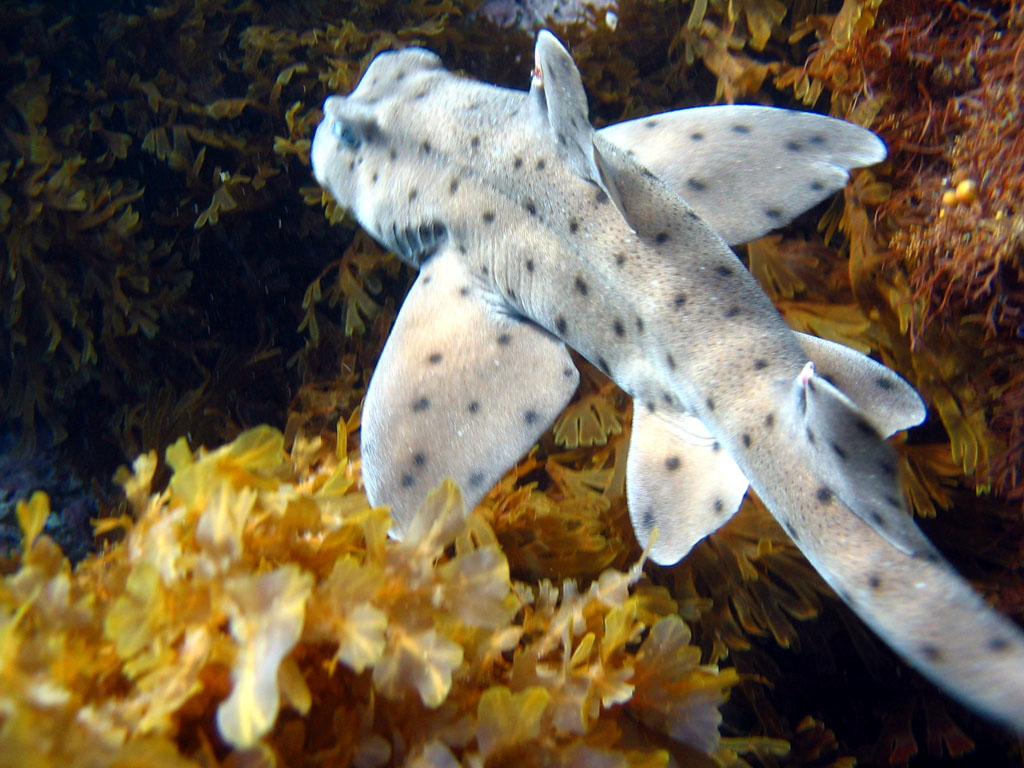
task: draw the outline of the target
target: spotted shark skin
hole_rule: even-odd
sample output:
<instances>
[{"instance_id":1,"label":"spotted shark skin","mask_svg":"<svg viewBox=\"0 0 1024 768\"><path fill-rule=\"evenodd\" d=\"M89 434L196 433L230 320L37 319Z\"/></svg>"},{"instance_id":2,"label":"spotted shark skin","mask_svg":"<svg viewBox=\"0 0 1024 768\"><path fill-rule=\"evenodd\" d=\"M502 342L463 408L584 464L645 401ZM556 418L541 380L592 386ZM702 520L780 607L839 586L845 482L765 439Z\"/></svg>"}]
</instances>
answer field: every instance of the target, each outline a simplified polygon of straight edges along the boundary
<instances>
[{"instance_id":1,"label":"spotted shark skin","mask_svg":"<svg viewBox=\"0 0 1024 768\"><path fill-rule=\"evenodd\" d=\"M634 398L634 421L627 470L627 498L637 538L660 564L672 564L732 516L750 485L837 594L906 660L971 707L1024 736L1024 633L988 607L941 557L912 521L899 483L896 454L882 437L922 422L926 409L914 389L889 369L843 346L792 332L729 246L759 237L847 184L849 170L883 160L886 148L872 133L834 118L771 108L731 106L679 110L593 130L579 73L566 49L546 30L538 36L530 92L505 89L454 75L428 50L412 48L377 55L351 95L327 98L311 151L315 177L370 234L420 271L398 315L367 392L362 419L363 474L369 499L393 508L393 535L401 536L423 496L446 476L454 477L472 507L553 422L577 388L579 376L566 347L575 348Z\"/></svg>"}]
</instances>

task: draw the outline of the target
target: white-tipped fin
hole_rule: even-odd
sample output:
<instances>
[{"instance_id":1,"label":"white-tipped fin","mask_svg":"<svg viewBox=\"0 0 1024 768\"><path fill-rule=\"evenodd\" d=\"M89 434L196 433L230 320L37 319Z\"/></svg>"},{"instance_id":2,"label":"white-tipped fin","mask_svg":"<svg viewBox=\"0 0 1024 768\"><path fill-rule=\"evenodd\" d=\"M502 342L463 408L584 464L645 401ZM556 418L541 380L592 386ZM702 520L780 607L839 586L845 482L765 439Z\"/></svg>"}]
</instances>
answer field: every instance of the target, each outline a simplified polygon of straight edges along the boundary
<instances>
[{"instance_id":1,"label":"white-tipped fin","mask_svg":"<svg viewBox=\"0 0 1024 768\"><path fill-rule=\"evenodd\" d=\"M651 413L639 402L635 402L632 433L627 462L627 499L634 531L641 546L647 547L655 526L659 533L650 550L651 560L662 565L670 565L679 561L703 538L716 530L731 518L738 508L748 487L747 479L736 464L695 416Z\"/></svg>"}]
</instances>

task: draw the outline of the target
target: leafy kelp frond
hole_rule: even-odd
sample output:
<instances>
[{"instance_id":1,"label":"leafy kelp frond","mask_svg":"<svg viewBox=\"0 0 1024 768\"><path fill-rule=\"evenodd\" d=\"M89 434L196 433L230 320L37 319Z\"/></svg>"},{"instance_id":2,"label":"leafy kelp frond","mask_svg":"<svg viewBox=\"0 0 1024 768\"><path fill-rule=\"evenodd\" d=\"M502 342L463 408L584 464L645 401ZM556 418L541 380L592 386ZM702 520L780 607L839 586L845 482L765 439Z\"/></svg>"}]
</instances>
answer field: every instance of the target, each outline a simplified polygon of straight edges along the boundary
<instances>
[{"instance_id":1,"label":"leafy kelp frond","mask_svg":"<svg viewBox=\"0 0 1024 768\"><path fill-rule=\"evenodd\" d=\"M584 589L569 581L516 582L489 526L478 515L465 515L457 488L449 481L428 497L401 543L387 538L388 512L368 506L347 453L346 429L341 425L336 440L299 433L289 454L281 432L261 426L214 450L191 451L182 439L166 451L173 474L165 491L150 493L157 456L146 453L119 475L138 517L122 543L82 562L74 572L41 529L49 510L43 493L18 507L25 540L22 566L0 585L0 751L11 763L90 765L143 759L151 764L183 766L237 760L253 748L272 764L427 764L441 757L500 764L530 754L531 764L557 764L571 759L635 766L659 765L690 748L714 757L720 749L718 708L738 678L705 663L667 593L640 579L640 563L628 572L605 570Z\"/></svg>"}]
</instances>

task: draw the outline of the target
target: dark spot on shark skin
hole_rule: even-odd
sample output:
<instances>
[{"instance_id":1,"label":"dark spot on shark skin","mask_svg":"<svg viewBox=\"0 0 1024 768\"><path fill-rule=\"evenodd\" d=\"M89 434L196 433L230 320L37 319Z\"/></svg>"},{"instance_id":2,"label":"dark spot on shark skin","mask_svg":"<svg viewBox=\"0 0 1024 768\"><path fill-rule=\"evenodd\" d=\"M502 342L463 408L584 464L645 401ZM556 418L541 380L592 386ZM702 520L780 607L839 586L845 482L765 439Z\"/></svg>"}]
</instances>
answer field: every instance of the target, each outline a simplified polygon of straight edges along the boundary
<instances>
[{"instance_id":1,"label":"dark spot on shark skin","mask_svg":"<svg viewBox=\"0 0 1024 768\"><path fill-rule=\"evenodd\" d=\"M484 473L479 471L474 471L468 478L468 484L471 488L475 488L480 486L483 482L485 477Z\"/></svg>"},{"instance_id":2,"label":"dark spot on shark skin","mask_svg":"<svg viewBox=\"0 0 1024 768\"><path fill-rule=\"evenodd\" d=\"M874 381L875 385L879 388L886 391L890 391L894 389L894 384L889 380L883 377L877 377Z\"/></svg>"},{"instance_id":3,"label":"dark spot on shark skin","mask_svg":"<svg viewBox=\"0 0 1024 768\"><path fill-rule=\"evenodd\" d=\"M375 184L378 180L379 176L377 172L374 172L371 178L371 184Z\"/></svg>"},{"instance_id":4,"label":"dark spot on shark skin","mask_svg":"<svg viewBox=\"0 0 1024 768\"><path fill-rule=\"evenodd\" d=\"M625 330L622 322L620 318L615 318L613 322L613 330L616 336L620 338L625 337Z\"/></svg>"},{"instance_id":5,"label":"dark spot on shark skin","mask_svg":"<svg viewBox=\"0 0 1024 768\"><path fill-rule=\"evenodd\" d=\"M735 305L731 306L723 313L725 318L729 319L733 319L741 314L741 310L739 306Z\"/></svg>"},{"instance_id":6,"label":"dark spot on shark skin","mask_svg":"<svg viewBox=\"0 0 1024 768\"><path fill-rule=\"evenodd\" d=\"M395 74L394 81L399 82L404 79L406 74L404 70L400 70Z\"/></svg>"},{"instance_id":7,"label":"dark spot on shark skin","mask_svg":"<svg viewBox=\"0 0 1024 768\"><path fill-rule=\"evenodd\" d=\"M421 397L412 403L412 410L415 412L421 412L429 408L430 402L427 397Z\"/></svg>"},{"instance_id":8,"label":"dark spot on shark skin","mask_svg":"<svg viewBox=\"0 0 1024 768\"><path fill-rule=\"evenodd\" d=\"M814 433L809 426L806 431L808 441L811 445L815 445L816 439Z\"/></svg>"},{"instance_id":9,"label":"dark spot on shark skin","mask_svg":"<svg viewBox=\"0 0 1024 768\"><path fill-rule=\"evenodd\" d=\"M350 161L348 166L348 170L350 173L354 171L355 165L355 159L354 159Z\"/></svg>"},{"instance_id":10,"label":"dark spot on shark skin","mask_svg":"<svg viewBox=\"0 0 1024 768\"><path fill-rule=\"evenodd\" d=\"M794 543L798 543L800 539L792 525L787 522L783 522L782 526L784 530L789 537Z\"/></svg>"},{"instance_id":11,"label":"dark spot on shark skin","mask_svg":"<svg viewBox=\"0 0 1024 768\"><path fill-rule=\"evenodd\" d=\"M468 412L472 414L476 414L480 409L480 405L479 401L474 400L469 403L467 407Z\"/></svg>"},{"instance_id":12,"label":"dark spot on shark skin","mask_svg":"<svg viewBox=\"0 0 1024 768\"><path fill-rule=\"evenodd\" d=\"M670 392L662 392L662 398L666 405L670 407L674 405L674 399Z\"/></svg>"},{"instance_id":13,"label":"dark spot on shark skin","mask_svg":"<svg viewBox=\"0 0 1024 768\"><path fill-rule=\"evenodd\" d=\"M775 422L775 418L774 413L769 413L765 415L764 423L765 427L769 429L773 429Z\"/></svg>"},{"instance_id":14,"label":"dark spot on shark skin","mask_svg":"<svg viewBox=\"0 0 1024 768\"><path fill-rule=\"evenodd\" d=\"M524 412L523 418L526 424L531 426L535 424L538 420L539 416L536 411L531 409Z\"/></svg>"},{"instance_id":15,"label":"dark spot on shark skin","mask_svg":"<svg viewBox=\"0 0 1024 768\"><path fill-rule=\"evenodd\" d=\"M834 442L830 444L833 451L839 459L844 461L848 459L848 455L846 451L838 444Z\"/></svg>"},{"instance_id":16,"label":"dark spot on shark skin","mask_svg":"<svg viewBox=\"0 0 1024 768\"><path fill-rule=\"evenodd\" d=\"M421 451L413 455L413 462L415 466L420 467L424 466L426 460L425 456Z\"/></svg>"},{"instance_id":17,"label":"dark spot on shark skin","mask_svg":"<svg viewBox=\"0 0 1024 768\"><path fill-rule=\"evenodd\" d=\"M647 120L644 125L648 129L653 129L658 124L656 119L651 118Z\"/></svg>"},{"instance_id":18,"label":"dark spot on shark skin","mask_svg":"<svg viewBox=\"0 0 1024 768\"><path fill-rule=\"evenodd\" d=\"M495 219L495 214L491 211L484 211L481 216L482 222L489 224L493 223Z\"/></svg>"},{"instance_id":19,"label":"dark spot on shark skin","mask_svg":"<svg viewBox=\"0 0 1024 768\"><path fill-rule=\"evenodd\" d=\"M487 276L489 275L489 267L485 265L481 269L481 271L482 275Z\"/></svg>"},{"instance_id":20,"label":"dark spot on shark skin","mask_svg":"<svg viewBox=\"0 0 1024 768\"><path fill-rule=\"evenodd\" d=\"M786 149L793 152L798 152L802 150L802 146L799 142L792 140L785 142Z\"/></svg>"},{"instance_id":21,"label":"dark spot on shark skin","mask_svg":"<svg viewBox=\"0 0 1024 768\"><path fill-rule=\"evenodd\" d=\"M644 531L650 531L655 526L655 517L652 507L647 507L642 514L642 525Z\"/></svg>"},{"instance_id":22,"label":"dark spot on shark skin","mask_svg":"<svg viewBox=\"0 0 1024 768\"><path fill-rule=\"evenodd\" d=\"M430 154L432 150L432 147L429 141L424 141L421 145L421 151L425 154Z\"/></svg>"},{"instance_id":23,"label":"dark spot on shark skin","mask_svg":"<svg viewBox=\"0 0 1024 768\"><path fill-rule=\"evenodd\" d=\"M527 212L532 216L537 216L537 211L536 206L532 200L526 200L524 203L524 207Z\"/></svg>"},{"instance_id":24,"label":"dark spot on shark skin","mask_svg":"<svg viewBox=\"0 0 1024 768\"><path fill-rule=\"evenodd\" d=\"M635 320L636 329L638 333L644 333L644 323L641 317L637 316Z\"/></svg>"},{"instance_id":25,"label":"dark spot on shark skin","mask_svg":"<svg viewBox=\"0 0 1024 768\"><path fill-rule=\"evenodd\" d=\"M1001 637L993 637L988 640L987 646L990 651L999 652L1009 649L1010 643L1008 639Z\"/></svg>"},{"instance_id":26,"label":"dark spot on shark skin","mask_svg":"<svg viewBox=\"0 0 1024 768\"><path fill-rule=\"evenodd\" d=\"M706 401L706 406L710 412L715 410L715 404L713 399L709 397Z\"/></svg>"},{"instance_id":27,"label":"dark spot on shark skin","mask_svg":"<svg viewBox=\"0 0 1024 768\"><path fill-rule=\"evenodd\" d=\"M681 293L677 293L674 299L674 306L677 310L681 308L687 303L687 297Z\"/></svg>"},{"instance_id":28,"label":"dark spot on shark skin","mask_svg":"<svg viewBox=\"0 0 1024 768\"><path fill-rule=\"evenodd\" d=\"M816 492L816 497L819 502L823 504L827 504L830 503L833 497L833 493L830 488L821 485Z\"/></svg>"},{"instance_id":29,"label":"dark spot on shark skin","mask_svg":"<svg viewBox=\"0 0 1024 768\"><path fill-rule=\"evenodd\" d=\"M546 166L546 161L543 159L539 159L535 166L537 171L543 171Z\"/></svg>"},{"instance_id":30,"label":"dark spot on shark skin","mask_svg":"<svg viewBox=\"0 0 1024 768\"><path fill-rule=\"evenodd\" d=\"M871 574L868 578L868 585L871 589L876 590L881 586L881 579L877 575Z\"/></svg>"},{"instance_id":31,"label":"dark spot on shark skin","mask_svg":"<svg viewBox=\"0 0 1024 768\"><path fill-rule=\"evenodd\" d=\"M941 662L943 660L943 656L939 648L931 644L927 644L920 647L922 655L929 661L935 663Z\"/></svg>"},{"instance_id":32,"label":"dark spot on shark skin","mask_svg":"<svg viewBox=\"0 0 1024 768\"><path fill-rule=\"evenodd\" d=\"M896 470L895 466L888 462L883 461L878 463L878 467L882 474L891 478L896 476Z\"/></svg>"},{"instance_id":33,"label":"dark spot on shark skin","mask_svg":"<svg viewBox=\"0 0 1024 768\"><path fill-rule=\"evenodd\" d=\"M674 371L676 367L676 363L672 354L668 353L666 356L666 364L668 365L669 369Z\"/></svg>"},{"instance_id":34,"label":"dark spot on shark skin","mask_svg":"<svg viewBox=\"0 0 1024 768\"><path fill-rule=\"evenodd\" d=\"M721 450L721 446L719 442L717 440L712 443L711 448L712 452L718 452Z\"/></svg>"},{"instance_id":35,"label":"dark spot on shark skin","mask_svg":"<svg viewBox=\"0 0 1024 768\"><path fill-rule=\"evenodd\" d=\"M671 471L675 471L679 469L681 463L679 456L672 456L665 459L665 466L666 470Z\"/></svg>"},{"instance_id":36,"label":"dark spot on shark skin","mask_svg":"<svg viewBox=\"0 0 1024 768\"><path fill-rule=\"evenodd\" d=\"M400 480L401 485L406 488L410 487L415 483L415 479L413 475L406 473L408 474L403 474Z\"/></svg>"},{"instance_id":37,"label":"dark spot on shark skin","mask_svg":"<svg viewBox=\"0 0 1024 768\"><path fill-rule=\"evenodd\" d=\"M646 402L644 405L648 413L655 413L656 408L653 402Z\"/></svg>"},{"instance_id":38,"label":"dark spot on shark skin","mask_svg":"<svg viewBox=\"0 0 1024 768\"><path fill-rule=\"evenodd\" d=\"M567 329L567 322L564 316L559 315L556 319L555 324L556 329L560 335L564 335Z\"/></svg>"},{"instance_id":39,"label":"dark spot on shark skin","mask_svg":"<svg viewBox=\"0 0 1024 768\"><path fill-rule=\"evenodd\" d=\"M902 510L902 505L899 499L892 495L887 495L885 498L886 503L891 507L897 510Z\"/></svg>"},{"instance_id":40,"label":"dark spot on shark skin","mask_svg":"<svg viewBox=\"0 0 1024 768\"><path fill-rule=\"evenodd\" d=\"M408 192L408 198L409 202L413 202L418 195L418 191L415 187Z\"/></svg>"},{"instance_id":41,"label":"dark spot on shark skin","mask_svg":"<svg viewBox=\"0 0 1024 768\"><path fill-rule=\"evenodd\" d=\"M686 183L688 188L697 192L706 192L707 186L705 182L695 177L688 178Z\"/></svg>"},{"instance_id":42,"label":"dark spot on shark skin","mask_svg":"<svg viewBox=\"0 0 1024 768\"><path fill-rule=\"evenodd\" d=\"M668 232L661 232L656 235L655 240L657 244L662 245L668 242L672 238Z\"/></svg>"},{"instance_id":43,"label":"dark spot on shark skin","mask_svg":"<svg viewBox=\"0 0 1024 768\"><path fill-rule=\"evenodd\" d=\"M480 145L480 140L479 136L473 136L470 141L470 145L473 150L477 149Z\"/></svg>"},{"instance_id":44,"label":"dark spot on shark skin","mask_svg":"<svg viewBox=\"0 0 1024 768\"><path fill-rule=\"evenodd\" d=\"M621 253L616 253L615 258L616 266L620 267L624 266L625 262L626 262L626 258L625 254Z\"/></svg>"},{"instance_id":45,"label":"dark spot on shark skin","mask_svg":"<svg viewBox=\"0 0 1024 768\"><path fill-rule=\"evenodd\" d=\"M462 286L459 290L459 294L464 297L469 295L470 290L469 286Z\"/></svg>"},{"instance_id":46,"label":"dark spot on shark skin","mask_svg":"<svg viewBox=\"0 0 1024 768\"><path fill-rule=\"evenodd\" d=\"M764 213L766 217L773 221L779 221L782 219L783 215L781 211L777 209L766 209Z\"/></svg>"},{"instance_id":47,"label":"dark spot on shark skin","mask_svg":"<svg viewBox=\"0 0 1024 768\"><path fill-rule=\"evenodd\" d=\"M870 514L871 521L878 529L882 530L886 530L887 528L886 522L882 515L876 511Z\"/></svg>"},{"instance_id":48,"label":"dark spot on shark skin","mask_svg":"<svg viewBox=\"0 0 1024 768\"><path fill-rule=\"evenodd\" d=\"M694 132L690 134L691 140L696 141L702 141L706 136L701 132Z\"/></svg>"},{"instance_id":49,"label":"dark spot on shark skin","mask_svg":"<svg viewBox=\"0 0 1024 768\"><path fill-rule=\"evenodd\" d=\"M395 161L397 158L397 154L396 149L392 148L389 150L389 154L390 160Z\"/></svg>"},{"instance_id":50,"label":"dark spot on shark skin","mask_svg":"<svg viewBox=\"0 0 1024 768\"><path fill-rule=\"evenodd\" d=\"M525 264L527 271L531 273L535 271L535 264L533 259L528 259Z\"/></svg>"},{"instance_id":51,"label":"dark spot on shark skin","mask_svg":"<svg viewBox=\"0 0 1024 768\"><path fill-rule=\"evenodd\" d=\"M566 144L566 139L564 134L563 133L559 133L558 132L557 137L559 144L565 146Z\"/></svg>"},{"instance_id":52,"label":"dark spot on shark skin","mask_svg":"<svg viewBox=\"0 0 1024 768\"><path fill-rule=\"evenodd\" d=\"M752 440L749 433L742 433L742 440L744 447L749 448L751 445Z\"/></svg>"},{"instance_id":53,"label":"dark spot on shark skin","mask_svg":"<svg viewBox=\"0 0 1024 768\"><path fill-rule=\"evenodd\" d=\"M562 369L563 377L568 378L572 377L574 369L568 366Z\"/></svg>"},{"instance_id":54,"label":"dark spot on shark skin","mask_svg":"<svg viewBox=\"0 0 1024 768\"><path fill-rule=\"evenodd\" d=\"M443 358L442 354L439 352L433 352L428 358L428 362L433 365L439 364Z\"/></svg>"},{"instance_id":55,"label":"dark spot on shark skin","mask_svg":"<svg viewBox=\"0 0 1024 768\"><path fill-rule=\"evenodd\" d=\"M733 269L725 265L720 265L715 268L715 272L720 276L725 277L731 276L733 273Z\"/></svg>"},{"instance_id":56,"label":"dark spot on shark skin","mask_svg":"<svg viewBox=\"0 0 1024 768\"><path fill-rule=\"evenodd\" d=\"M423 89L413 95L413 100L420 100L427 96L429 90Z\"/></svg>"},{"instance_id":57,"label":"dark spot on shark skin","mask_svg":"<svg viewBox=\"0 0 1024 768\"><path fill-rule=\"evenodd\" d=\"M583 279L581 275L577 275L575 279L574 284L575 289L579 294L584 296L588 294L589 289L587 283Z\"/></svg>"},{"instance_id":58,"label":"dark spot on shark skin","mask_svg":"<svg viewBox=\"0 0 1024 768\"><path fill-rule=\"evenodd\" d=\"M579 222L575 219L570 219L569 224L569 229L570 233L575 234L579 231Z\"/></svg>"},{"instance_id":59,"label":"dark spot on shark skin","mask_svg":"<svg viewBox=\"0 0 1024 768\"><path fill-rule=\"evenodd\" d=\"M750 127L742 124L736 124L731 126L731 130L735 133L740 134L749 134L751 131Z\"/></svg>"},{"instance_id":60,"label":"dark spot on shark skin","mask_svg":"<svg viewBox=\"0 0 1024 768\"><path fill-rule=\"evenodd\" d=\"M523 162L522 158L518 157L518 156L514 158L514 162L513 165L515 169L518 169L522 167L523 163Z\"/></svg>"},{"instance_id":61,"label":"dark spot on shark skin","mask_svg":"<svg viewBox=\"0 0 1024 768\"><path fill-rule=\"evenodd\" d=\"M599 205L606 204L609 200L607 193L602 189L599 188L595 194L595 203Z\"/></svg>"},{"instance_id":62,"label":"dark spot on shark skin","mask_svg":"<svg viewBox=\"0 0 1024 768\"><path fill-rule=\"evenodd\" d=\"M449 192L454 195L457 191L459 187L459 178L453 178L449 185Z\"/></svg>"},{"instance_id":63,"label":"dark spot on shark skin","mask_svg":"<svg viewBox=\"0 0 1024 768\"><path fill-rule=\"evenodd\" d=\"M511 342L511 338L510 334L506 333L501 333L497 338L497 343L502 346L508 346Z\"/></svg>"},{"instance_id":64,"label":"dark spot on shark skin","mask_svg":"<svg viewBox=\"0 0 1024 768\"><path fill-rule=\"evenodd\" d=\"M816 134L810 138L810 143L816 145L824 145L826 142L824 135Z\"/></svg>"},{"instance_id":65,"label":"dark spot on shark skin","mask_svg":"<svg viewBox=\"0 0 1024 768\"><path fill-rule=\"evenodd\" d=\"M720 498L716 498L713 504L713 508L716 513L720 514L725 511L725 506L724 501Z\"/></svg>"},{"instance_id":66,"label":"dark spot on shark skin","mask_svg":"<svg viewBox=\"0 0 1024 768\"><path fill-rule=\"evenodd\" d=\"M610 367L607 362L607 361L603 356L599 356L596 362L599 368L606 373L610 374Z\"/></svg>"},{"instance_id":67,"label":"dark spot on shark skin","mask_svg":"<svg viewBox=\"0 0 1024 768\"><path fill-rule=\"evenodd\" d=\"M819 192L824 191L825 187L821 182L817 181L813 181L810 185L810 189L815 192Z\"/></svg>"},{"instance_id":68,"label":"dark spot on shark skin","mask_svg":"<svg viewBox=\"0 0 1024 768\"><path fill-rule=\"evenodd\" d=\"M767 367L768 363L763 359L755 359L753 365L753 370L762 370Z\"/></svg>"},{"instance_id":69,"label":"dark spot on shark skin","mask_svg":"<svg viewBox=\"0 0 1024 768\"><path fill-rule=\"evenodd\" d=\"M422 279L422 284L424 285L428 285L432 280L432 275L425 275Z\"/></svg>"}]
</instances>

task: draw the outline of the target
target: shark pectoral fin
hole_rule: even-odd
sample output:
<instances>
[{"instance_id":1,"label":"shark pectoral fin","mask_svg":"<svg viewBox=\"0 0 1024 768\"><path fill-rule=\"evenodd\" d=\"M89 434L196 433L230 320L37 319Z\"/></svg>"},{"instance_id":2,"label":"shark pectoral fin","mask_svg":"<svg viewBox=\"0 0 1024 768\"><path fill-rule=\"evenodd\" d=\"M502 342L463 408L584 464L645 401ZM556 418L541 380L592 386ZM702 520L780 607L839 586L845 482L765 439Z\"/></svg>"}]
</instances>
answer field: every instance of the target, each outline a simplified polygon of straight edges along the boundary
<instances>
[{"instance_id":1,"label":"shark pectoral fin","mask_svg":"<svg viewBox=\"0 0 1024 768\"><path fill-rule=\"evenodd\" d=\"M747 478L725 450L718 444L698 419L689 415L664 416L660 413L652 413L635 401L632 432L627 463L627 500L635 534L641 546L647 547L653 527L657 526L658 536L649 554L657 564L668 565L678 562L702 539L726 523L739 507L748 486Z\"/></svg>"},{"instance_id":2,"label":"shark pectoral fin","mask_svg":"<svg viewBox=\"0 0 1024 768\"><path fill-rule=\"evenodd\" d=\"M794 381L793 405L801 428L794 439L804 441L810 459L815 465L814 475L825 483L819 491L822 495L834 494L858 516L898 549L907 554L917 555L931 548L908 511L900 484L896 454L852 400L815 372L814 363L809 362Z\"/></svg>"},{"instance_id":3,"label":"shark pectoral fin","mask_svg":"<svg viewBox=\"0 0 1024 768\"><path fill-rule=\"evenodd\" d=\"M880 434L887 437L898 431L918 425L926 418L926 407L916 390L900 376L885 366L853 349L834 342L797 332L798 342L815 366L815 371L818 376L826 379L851 399L857 407Z\"/></svg>"},{"instance_id":4,"label":"shark pectoral fin","mask_svg":"<svg viewBox=\"0 0 1024 768\"><path fill-rule=\"evenodd\" d=\"M362 465L366 491L371 503L392 507L393 534L400 537L426 494L448 476L461 486L467 510L472 508L509 467L524 454L563 409L577 387L579 375L564 344L539 327L503 312L497 299L479 289L452 249L446 248L426 262L404 302L369 385L362 411Z\"/></svg>"},{"instance_id":5,"label":"shark pectoral fin","mask_svg":"<svg viewBox=\"0 0 1024 768\"><path fill-rule=\"evenodd\" d=\"M609 167L594 144L594 131L590 122L587 98L580 74L571 56L558 39L547 30L542 30L538 35L535 47L535 69L530 92L530 102L536 120L548 127L555 152L562 157L577 175L594 183L608 196L624 219L628 222L621 195Z\"/></svg>"},{"instance_id":6,"label":"shark pectoral fin","mask_svg":"<svg viewBox=\"0 0 1024 768\"><path fill-rule=\"evenodd\" d=\"M673 188L728 244L747 243L788 222L846 184L850 169L874 164L886 158L885 144L873 133L848 122L811 113L756 106L714 106L678 110L615 124L601 129L597 135L619 146Z\"/></svg>"}]
</instances>

